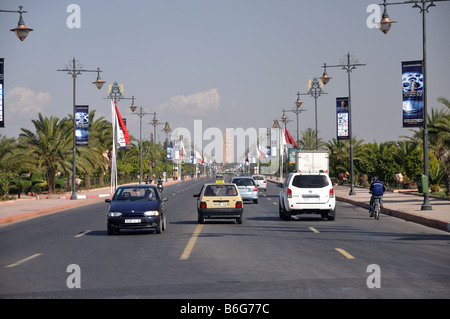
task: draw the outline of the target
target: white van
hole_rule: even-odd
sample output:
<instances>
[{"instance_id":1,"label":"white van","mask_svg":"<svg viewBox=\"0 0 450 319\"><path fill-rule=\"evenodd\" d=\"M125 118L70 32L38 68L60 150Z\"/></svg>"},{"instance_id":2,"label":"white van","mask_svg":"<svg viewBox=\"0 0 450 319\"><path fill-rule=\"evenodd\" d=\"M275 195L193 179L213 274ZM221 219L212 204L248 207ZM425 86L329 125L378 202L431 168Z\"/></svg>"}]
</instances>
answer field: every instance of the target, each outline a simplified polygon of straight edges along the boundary
<instances>
[{"instance_id":1,"label":"white van","mask_svg":"<svg viewBox=\"0 0 450 319\"><path fill-rule=\"evenodd\" d=\"M305 173L297 172L287 175L284 185L280 183L276 185L282 188L279 195L279 217L284 220L290 220L292 215L303 214L320 214L322 218L335 221L336 213L335 207L336 203L333 186L328 174L324 173Z\"/></svg>"}]
</instances>

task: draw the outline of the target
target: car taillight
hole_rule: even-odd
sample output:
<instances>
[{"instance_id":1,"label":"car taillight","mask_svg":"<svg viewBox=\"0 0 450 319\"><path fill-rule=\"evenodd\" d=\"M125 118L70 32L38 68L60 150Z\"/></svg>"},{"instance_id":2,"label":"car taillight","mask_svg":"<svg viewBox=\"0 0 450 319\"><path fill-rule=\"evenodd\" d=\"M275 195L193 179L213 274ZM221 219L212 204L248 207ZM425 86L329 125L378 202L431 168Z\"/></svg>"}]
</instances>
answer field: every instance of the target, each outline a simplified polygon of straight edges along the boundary
<instances>
[{"instance_id":1,"label":"car taillight","mask_svg":"<svg viewBox=\"0 0 450 319\"><path fill-rule=\"evenodd\" d=\"M201 210L202 209L206 209L207 207L207 206L206 202L201 202L200 205Z\"/></svg>"},{"instance_id":2,"label":"car taillight","mask_svg":"<svg viewBox=\"0 0 450 319\"><path fill-rule=\"evenodd\" d=\"M292 198L292 191L289 187L287 190L287 198Z\"/></svg>"},{"instance_id":3,"label":"car taillight","mask_svg":"<svg viewBox=\"0 0 450 319\"><path fill-rule=\"evenodd\" d=\"M243 205L241 201L237 201L235 205L235 208L243 208Z\"/></svg>"},{"instance_id":4,"label":"car taillight","mask_svg":"<svg viewBox=\"0 0 450 319\"><path fill-rule=\"evenodd\" d=\"M257 187L256 184L253 190L253 192L257 191Z\"/></svg>"},{"instance_id":5,"label":"car taillight","mask_svg":"<svg viewBox=\"0 0 450 319\"><path fill-rule=\"evenodd\" d=\"M334 190L332 187L329 192L329 198L334 198Z\"/></svg>"},{"instance_id":6,"label":"car taillight","mask_svg":"<svg viewBox=\"0 0 450 319\"><path fill-rule=\"evenodd\" d=\"M263 183L266 183L266 180L264 180Z\"/></svg>"}]
</instances>

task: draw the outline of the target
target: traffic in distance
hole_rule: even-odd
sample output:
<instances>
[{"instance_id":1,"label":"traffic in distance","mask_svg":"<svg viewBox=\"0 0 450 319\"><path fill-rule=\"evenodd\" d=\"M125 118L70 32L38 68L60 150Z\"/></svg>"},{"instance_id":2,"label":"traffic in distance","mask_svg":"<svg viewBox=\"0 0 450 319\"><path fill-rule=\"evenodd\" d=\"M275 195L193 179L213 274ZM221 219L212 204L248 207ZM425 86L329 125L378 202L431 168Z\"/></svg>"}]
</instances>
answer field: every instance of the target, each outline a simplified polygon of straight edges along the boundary
<instances>
[{"instance_id":1,"label":"traffic in distance","mask_svg":"<svg viewBox=\"0 0 450 319\"><path fill-rule=\"evenodd\" d=\"M283 220L290 220L292 216L300 214L319 214L324 219L335 220L336 214L336 202L332 183L328 175L328 153L319 151L297 151L295 170L287 176L284 183L276 185L281 188L279 195L279 217ZM128 185L119 187L111 199L104 200L110 204L107 216L107 225L108 235L118 234L122 230L153 230L159 235L167 228L165 203L168 199L163 196L163 188L144 184L142 185ZM215 183L207 183L203 185L199 193L193 194L197 201L198 224L203 224L208 219L234 219L238 224L242 224L244 211L244 201L256 205L259 201L259 192L267 189L267 181L263 175L232 176L227 183L222 173L215 175Z\"/></svg>"}]
</instances>

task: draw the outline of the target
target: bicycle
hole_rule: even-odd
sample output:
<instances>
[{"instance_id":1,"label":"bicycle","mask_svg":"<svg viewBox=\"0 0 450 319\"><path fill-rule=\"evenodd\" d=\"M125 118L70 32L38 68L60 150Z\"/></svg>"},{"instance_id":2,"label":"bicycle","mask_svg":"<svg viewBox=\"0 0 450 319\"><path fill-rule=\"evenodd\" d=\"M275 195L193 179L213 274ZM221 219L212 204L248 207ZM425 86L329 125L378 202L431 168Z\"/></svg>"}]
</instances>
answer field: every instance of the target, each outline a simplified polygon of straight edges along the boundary
<instances>
[{"instance_id":1,"label":"bicycle","mask_svg":"<svg viewBox=\"0 0 450 319\"><path fill-rule=\"evenodd\" d=\"M381 205L380 198L375 198L374 201L373 205L374 209L374 219L379 220L381 212Z\"/></svg>"}]
</instances>

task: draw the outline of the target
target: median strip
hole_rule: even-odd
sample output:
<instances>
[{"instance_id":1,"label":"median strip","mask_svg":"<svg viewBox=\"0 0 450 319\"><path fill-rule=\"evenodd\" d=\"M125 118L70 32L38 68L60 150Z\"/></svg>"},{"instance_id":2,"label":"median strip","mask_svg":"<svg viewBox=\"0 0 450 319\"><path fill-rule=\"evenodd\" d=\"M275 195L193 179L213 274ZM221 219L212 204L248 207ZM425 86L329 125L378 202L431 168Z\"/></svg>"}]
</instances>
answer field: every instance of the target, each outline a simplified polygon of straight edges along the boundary
<instances>
[{"instance_id":1,"label":"median strip","mask_svg":"<svg viewBox=\"0 0 450 319\"><path fill-rule=\"evenodd\" d=\"M31 256L21 260L15 263L11 264L7 266L4 267L6 268L12 268L16 266L20 265L24 263L41 255L41 253L37 253L39 254L35 254Z\"/></svg>"},{"instance_id":2,"label":"median strip","mask_svg":"<svg viewBox=\"0 0 450 319\"><path fill-rule=\"evenodd\" d=\"M202 229L203 225L202 226L201 224L197 226L194 232L184 250L180 258L180 260L186 260L189 258L192 251L194 247L198 237Z\"/></svg>"},{"instance_id":3,"label":"median strip","mask_svg":"<svg viewBox=\"0 0 450 319\"><path fill-rule=\"evenodd\" d=\"M75 236L73 237L77 238L81 237L91 232L93 230L90 230L82 232Z\"/></svg>"},{"instance_id":4,"label":"median strip","mask_svg":"<svg viewBox=\"0 0 450 319\"><path fill-rule=\"evenodd\" d=\"M356 257L354 257L343 249L339 248L335 248L335 250L342 254L344 256L348 259L353 259Z\"/></svg>"}]
</instances>

